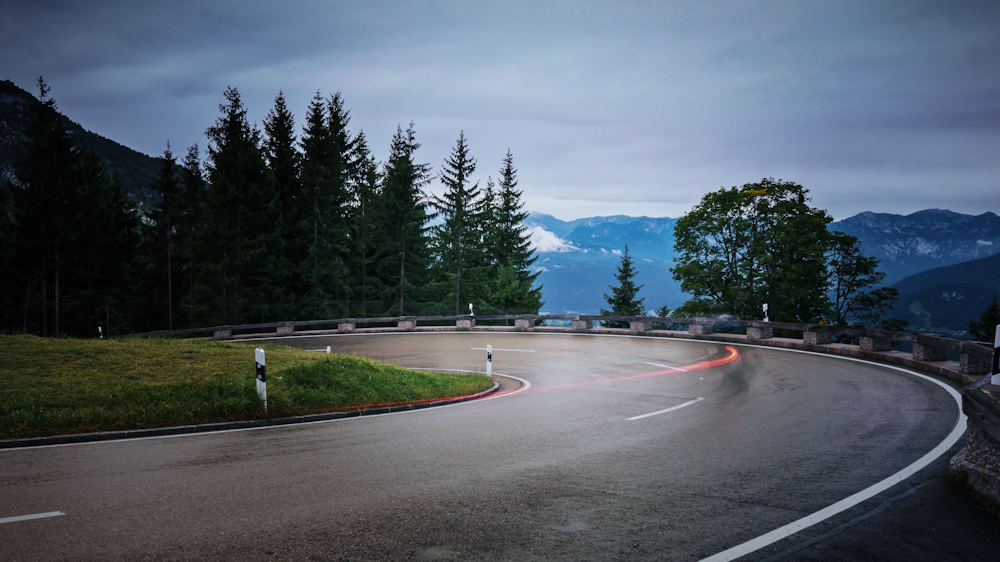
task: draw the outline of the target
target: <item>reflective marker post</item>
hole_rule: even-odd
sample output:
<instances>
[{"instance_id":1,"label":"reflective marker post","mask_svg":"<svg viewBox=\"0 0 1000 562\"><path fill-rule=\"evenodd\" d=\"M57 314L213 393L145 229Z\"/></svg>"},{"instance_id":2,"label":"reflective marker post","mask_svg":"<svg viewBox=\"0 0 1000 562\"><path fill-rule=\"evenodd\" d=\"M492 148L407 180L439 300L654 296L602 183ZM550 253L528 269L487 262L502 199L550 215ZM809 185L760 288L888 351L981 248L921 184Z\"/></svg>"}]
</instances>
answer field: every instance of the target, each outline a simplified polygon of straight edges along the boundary
<instances>
[{"instance_id":1,"label":"reflective marker post","mask_svg":"<svg viewBox=\"0 0 1000 562\"><path fill-rule=\"evenodd\" d=\"M492 346L487 344L487 370L486 372L487 376L491 376L492 370Z\"/></svg>"},{"instance_id":2,"label":"reflective marker post","mask_svg":"<svg viewBox=\"0 0 1000 562\"><path fill-rule=\"evenodd\" d=\"M256 386L258 394L264 405L265 413L267 409L266 384L265 361L265 351L261 348L255 348L256 372Z\"/></svg>"},{"instance_id":3,"label":"reflective marker post","mask_svg":"<svg viewBox=\"0 0 1000 562\"><path fill-rule=\"evenodd\" d=\"M769 321L768 312L768 304L764 303L762 307L764 313L764 317L763 321L767 322Z\"/></svg>"},{"instance_id":4,"label":"reflective marker post","mask_svg":"<svg viewBox=\"0 0 1000 562\"><path fill-rule=\"evenodd\" d=\"M991 374L992 373L991 384L996 385L1000 385L1000 325L996 326L994 349Z\"/></svg>"}]
</instances>

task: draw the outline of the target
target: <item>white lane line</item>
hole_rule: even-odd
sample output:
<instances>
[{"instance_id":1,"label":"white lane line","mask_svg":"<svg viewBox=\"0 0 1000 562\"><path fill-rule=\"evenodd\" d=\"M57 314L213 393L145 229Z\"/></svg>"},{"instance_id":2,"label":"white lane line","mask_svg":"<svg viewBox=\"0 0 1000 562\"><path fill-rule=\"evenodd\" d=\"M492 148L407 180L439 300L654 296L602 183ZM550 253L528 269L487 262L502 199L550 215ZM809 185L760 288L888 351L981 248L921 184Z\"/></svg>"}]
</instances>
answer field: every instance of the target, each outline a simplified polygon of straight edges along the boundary
<instances>
[{"instance_id":1,"label":"white lane line","mask_svg":"<svg viewBox=\"0 0 1000 562\"><path fill-rule=\"evenodd\" d=\"M508 374L492 373L496 376L507 377L519 381L523 385L518 389L508 393L498 394L485 398L448 405L437 407L438 409L451 406L484 401L511 395L524 391L531 387L531 383L525 379ZM485 375L485 372L472 370L454 369L447 369L427 367L404 367L412 370L435 371L458 372L481 374Z\"/></svg>"},{"instance_id":2,"label":"white lane line","mask_svg":"<svg viewBox=\"0 0 1000 562\"><path fill-rule=\"evenodd\" d=\"M628 420L636 420L669 412L694 404L704 399L702 396L697 398L673 407L658 411L637 416L626 419Z\"/></svg>"},{"instance_id":3,"label":"white lane line","mask_svg":"<svg viewBox=\"0 0 1000 562\"><path fill-rule=\"evenodd\" d=\"M809 351L777 348L778 350L824 356L859 362L900 371L930 381L945 389L955 399L959 412L959 418L951 433L932 450L904 469L873 485L823 509L756 538L701 560L700 562L729 562L763 548L842 512L886 490L908 478L928 465L947 451L964 435L967 425L967 418L961 409L961 395L948 385L931 377L903 368L854 358L833 356ZM766 346L756 346L736 343L741 346L774 349Z\"/></svg>"},{"instance_id":4,"label":"white lane line","mask_svg":"<svg viewBox=\"0 0 1000 562\"><path fill-rule=\"evenodd\" d=\"M534 353L537 351L535 350L513 349L509 349L493 348L493 351L498 351L521 352L525 352ZM486 348L469 348L472 350L486 350Z\"/></svg>"},{"instance_id":5,"label":"white lane line","mask_svg":"<svg viewBox=\"0 0 1000 562\"><path fill-rule=\"evenodd\" d=\"M55 512L50 512L35 514L2 518L0 518L0 524L22 521L66 515L62 512L57 511Z\"/></svg>"},{"instance_id":6,"label":"white lane line","mask_svg":"<svg viewBox=\"0 0 1000 562\"><path fill-rule=\"evenodd\" d=\"M688 372L687 370L680 368L670 366L657 363L650 362L646 362L646 364L660 367L665 368L671 369L682 372Z\"/></svg>"}]
</instances>

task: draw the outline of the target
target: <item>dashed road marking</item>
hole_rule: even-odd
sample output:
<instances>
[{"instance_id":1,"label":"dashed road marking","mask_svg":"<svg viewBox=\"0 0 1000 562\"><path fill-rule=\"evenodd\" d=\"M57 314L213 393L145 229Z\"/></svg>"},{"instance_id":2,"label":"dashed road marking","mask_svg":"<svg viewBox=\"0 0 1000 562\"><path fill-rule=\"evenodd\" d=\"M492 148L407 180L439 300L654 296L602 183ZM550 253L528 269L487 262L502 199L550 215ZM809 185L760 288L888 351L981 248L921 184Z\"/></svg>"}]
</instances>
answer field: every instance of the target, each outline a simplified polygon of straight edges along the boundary
<instances>
[{"instance_id":1,"label":"dashed road marking","mask_svg":"<svg viewBox=\"0 0 1000 562\"><path fill-rule=\"evenodd\" d=\"M56 511L54 512L50 512L27 515L10 517L0 518L0 524L22 521L66 515L62 512Z\"/></svg>"},{"instance_id":2,"label":"dashed road marking","mask_svg":"<svg viewBox=\"0 0 1000 562\"><path fill-rule=\"evenodd\" d=\"M704 397L699 397L689 401L673 407L661 410L654 412L632 417L626 419L628 420L636 420L645 418L669 412L694 404L705 399Z\"/></svg>"}]
</instances>

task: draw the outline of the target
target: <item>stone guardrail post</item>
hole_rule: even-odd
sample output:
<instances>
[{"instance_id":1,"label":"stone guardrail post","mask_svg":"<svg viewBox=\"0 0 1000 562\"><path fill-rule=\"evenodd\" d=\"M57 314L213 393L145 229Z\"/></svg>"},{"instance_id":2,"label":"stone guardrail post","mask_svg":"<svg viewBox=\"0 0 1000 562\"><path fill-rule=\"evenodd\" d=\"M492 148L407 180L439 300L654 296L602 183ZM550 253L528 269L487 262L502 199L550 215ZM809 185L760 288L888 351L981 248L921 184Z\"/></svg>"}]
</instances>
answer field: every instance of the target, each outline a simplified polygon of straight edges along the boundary
<instances>
[{"instance_id":1,"label":"stone guardrail post","mask_svg":"<svg viewBox=\"0 0 1000 562\"><path fill-rule=\"evenodd\" d=\"M990 344L987 342L977 342L965 341L960 343L960 364L959 369L960 373L974 375L984 375L990 373L991 361L992 358L988 349L982 346Z\"/></svg>"},{"instance_id":2,"label":"stone guardrail post","mask_svg":"<svg viewBox=\"0 0 1000 562\"><path fill-rule=\"evenodd\" d=\"M514 328L518 331L525 331L530 329L534 327L534 320L525 318L519 318L515 320Z\"/></svg>"},{"instance_id":3,"label":"stone guardrail post","mask_svg":"<svg viewBox=\"0 0 1000 562\"><path fill-rule=\"evenodd\" d=\"M755 324L750 326L746 330L748 339L759 340L773 338L773 328L769 326L760 326Z\"/></svg>"},{"instance_id":4,"label":"stone guardrail post","mask_svg":"<svg viewBox=\"0 0 1000 562\"><path fill-rule=\"evenodd\" d=\"M222 329L214 331L214 339L222 339L229 338L233 335L230 329Z\"/></svg>"},{"instance_id":5,"label":"stone guardrail post","mask_svg":"<svg viewBox=\"0 0 1000 562\"><path fill-rule=\"evenodd\" d=\"M913 344L912 353L912 359L919 361L947 361L947 343L942 339L929 334L918 334Z\"/></svg>"},{"instance_id":6,"label":"stone guardrail post","mask_svg":"<svg viewBox=\"0 0 1000 562\"><path fill-rule=\"evenodd\" d=\"M653 320L643 319L641 320L630 321L630 330L639 333L648 331L652 330Z\"/></svg>"},{"instance_id":7,"label":"stone guardrail post","mask_svg":"<svg viewBox=\"0 0 1000 562\"><path fill-rule=\"evenodd\" d=\"M415 328L417 324L417 320L414 318L403 320L399 320L397 323L397 328L405 330L411 330Z\"/></svg>"},{"instance_id":8,"label":"stone guardrail post","mask_svg":"<svg viewBox=\"0 0 1000 562\"><path fill-rule=\"evenodd\" d=\"M859 341L859 347L861 351L870 352L890 351L892 344L890 338L876 334L865 334L860 336Z\"/></svg>"},{"instance_id":9,"label":"stone guardrail post","mask_svg":"<svg viewBox=\"0 0 1000 562\"><path fill-rule=\"evenodd\" d=\"M353 332L356 328L356 323L352 322L343 322L338 324L338 331L343 332Z\"/></svg>"},{"instance_id":10,"label":"stone guardrail post","mask_svg":"<svg viewBox=\"0 0 1000 562\"><path fill-rule=\"evenodd\" d=\"M461 318L457 319L456 325L456 329L461 331L465 331L470 330L475 326L475 319L470 317L468 318Z\"/></svg>"},{"instance_id":11,"label":"stone guardrail post","mask_svg":"<svg viewBox=\"0 0 1000 562\"><path fill-rule=\"evenodd\" d=\"M582 320L578 319L572 321L572 329L575 331L584 331L592 328L593 324L593 320Z\"/></svg>"},{"instance_id":12,"label":"stone guardrail post","mask_svg":"<svg viewBox=\"0 0 1000 562\"><path fill-rule=\"evenodd\" d=\"M277 335L290 335L295 332L294 325L289 323L285 323L277 327L276 331Z\"/></svg>"},{"instance_id":13,"label":"stone guardrail post","mask_svg":"<svg viewBox=\"0 0 1000 562\"><path fill-rule=\"evenodd\" d=\"M810 326L805 330L803 332L803 343L809 345L824 345L832 343L832 334L830 330L812 326Z\"/></svg>"},{"instance_id":14,"label":"stone guardrail post","mask_svg":"<svg viewBox=\"0 0 1000 562\"><path fill-rule=\"evenodd\" d=\"M688 326L688 331L690 335L705 335L714 333L714 320L710 319L700 319L694 323L690 323Z\"/></svg>"}]
</instances>

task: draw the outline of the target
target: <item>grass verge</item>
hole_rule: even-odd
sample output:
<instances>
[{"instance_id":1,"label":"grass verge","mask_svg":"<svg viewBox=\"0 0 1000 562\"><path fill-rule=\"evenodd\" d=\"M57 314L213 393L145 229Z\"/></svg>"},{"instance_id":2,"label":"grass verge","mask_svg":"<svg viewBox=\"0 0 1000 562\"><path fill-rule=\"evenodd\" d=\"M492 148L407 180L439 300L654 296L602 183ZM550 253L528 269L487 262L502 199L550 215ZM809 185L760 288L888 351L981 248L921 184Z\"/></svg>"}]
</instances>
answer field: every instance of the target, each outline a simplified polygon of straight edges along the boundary
<instances>
[{"instance_id":1,"label":"grass verge","mask_svg":"<svg viewBox=\"0 0 1000 562\"><path fill-rule=\"evenodd\" d=\"M255 391L253 348L245 344L161 339L76 340L0 335L0 439L7 439L99 431L134 429L307 414L355 408L368 405L398 403L467 395L488 389L493 383L483 375L443 375L410 370L374 361L336 354L318 354L271 344L261 346L266 350L268 409L265 413Z\"/></svg>"}]
</instances>

